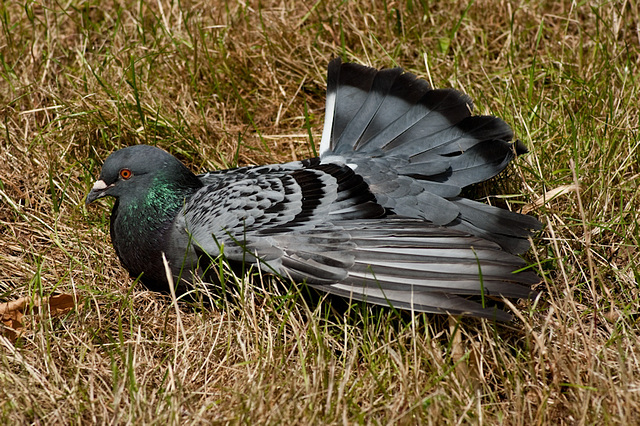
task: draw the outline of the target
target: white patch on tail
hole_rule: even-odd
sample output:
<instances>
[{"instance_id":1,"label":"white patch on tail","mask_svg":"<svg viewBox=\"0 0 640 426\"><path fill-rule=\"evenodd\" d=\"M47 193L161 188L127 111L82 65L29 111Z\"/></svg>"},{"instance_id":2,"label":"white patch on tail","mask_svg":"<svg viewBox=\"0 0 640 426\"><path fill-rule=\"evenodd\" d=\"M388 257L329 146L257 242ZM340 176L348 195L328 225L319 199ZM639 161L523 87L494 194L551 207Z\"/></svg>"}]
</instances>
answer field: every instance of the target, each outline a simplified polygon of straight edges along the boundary
<instances>
[{"instance_id":1,"label":"white patch on tail","mask_svg":"<svg viewBox=\"0 0 640 426\"><path fill-rule=\"evenodd\" d=\"M330 145L334 114L335 110L336 94L335 92L328 92L327 96L325 112L325 119L321 142L318 155L321 157L330 150Z\"/></svg>"}]
</instances>

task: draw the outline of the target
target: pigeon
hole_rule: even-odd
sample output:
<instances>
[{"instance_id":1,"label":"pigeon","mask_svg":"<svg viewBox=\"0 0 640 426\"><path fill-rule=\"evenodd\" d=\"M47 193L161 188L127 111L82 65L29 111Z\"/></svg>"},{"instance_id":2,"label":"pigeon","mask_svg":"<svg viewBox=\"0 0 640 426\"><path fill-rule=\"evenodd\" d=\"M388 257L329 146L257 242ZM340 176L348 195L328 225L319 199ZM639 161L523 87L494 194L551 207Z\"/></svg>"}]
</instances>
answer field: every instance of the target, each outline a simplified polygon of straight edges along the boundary
<instances>
[{"instance_id":1,"label":"pigeon","mask_svg":"<svg viewBox=\"0 0 640 426\"><path fill-rule=\"evenodd\" d=\"M254 267L333 295L409 311L469 316L508 321L511 315L484 302L504 298L532 298L536 293L531 288L541 280L518 255L528 250L532 233L542 227L538 219L462 197L462 189L496 176L518 155L528 152L524 144L516 140L510 127L498 117L472 115L472 99L453 89L437 89L402 68L376 69L353 63L344 63L338 58L329 62L325 119L318 157L280 164L241 167L196 175L171 154L157 147L139 144L114 151L104 162L100 175L85 199L87 205L108 196L116 198L110 218L110 238L123 267L150 290L168 293L174 281L181 293L208 279L220 254L230 263ZM165 258L172 273L166 273Z\"/></svg>"}]
</instances>

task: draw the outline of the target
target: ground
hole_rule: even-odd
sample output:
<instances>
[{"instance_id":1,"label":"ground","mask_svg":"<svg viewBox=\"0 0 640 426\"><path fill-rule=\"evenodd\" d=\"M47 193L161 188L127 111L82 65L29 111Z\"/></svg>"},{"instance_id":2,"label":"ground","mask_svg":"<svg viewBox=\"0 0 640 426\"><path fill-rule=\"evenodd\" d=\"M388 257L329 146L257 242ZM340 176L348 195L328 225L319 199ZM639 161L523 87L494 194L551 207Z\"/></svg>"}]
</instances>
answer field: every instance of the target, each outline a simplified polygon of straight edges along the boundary
<instances>
[{"instance_id":1,"label":"ground","mask_svg":"<svg viewBox=\"0 0 640 426\"><path fill-rule=\"evenodd\" d=\"M640 413L640 349L637 335L639 170L638 69L640 62L640 15L638 2L511 2L495 0L439 2L259 1L71 1L67 2L9 1L0 4L0 273L4 301L37 301L57 293L74 296L75 309L26 307L18 325L19 337L4 330L0 339L0 422L8 424L132 423L187 424L230 423L311 424L457 424L461 423L548 424L637 423ZM453 87L472 96L476 113L502 116L530 150L500 177L469 192L474 198L537 216L546 225L525 257L542 276L537 301L512 301L516 320L509 324L431 315L410 315L359 305L336 308L331 300L308 300L303 287L280 295L259 275L238 283L239 293L209 310L144 291L121 267L109 242L109 201L86 209L83 200L107 155L117 148L144 142L170 150L195 171L301 159L312 155L322 130L326 65L334 56L376 67L402 66L440 88Z\"/></svg>"}]
</instances>

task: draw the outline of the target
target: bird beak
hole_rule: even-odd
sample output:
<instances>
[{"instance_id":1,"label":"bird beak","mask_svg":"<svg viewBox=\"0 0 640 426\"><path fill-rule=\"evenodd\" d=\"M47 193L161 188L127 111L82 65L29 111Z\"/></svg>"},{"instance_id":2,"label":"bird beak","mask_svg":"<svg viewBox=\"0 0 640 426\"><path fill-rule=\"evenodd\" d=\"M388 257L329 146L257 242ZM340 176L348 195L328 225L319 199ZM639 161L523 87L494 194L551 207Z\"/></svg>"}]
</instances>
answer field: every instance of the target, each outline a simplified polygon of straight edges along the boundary
<instances>
[{"instance_id":1,"label":"bird beak","mask_svg":"<svg viewBox=\"0 0 640 426\"><path fill-rule=\"evenodd\" d=\"M107 195L106 192L109 188L113 187L113 185L107 185L103 180L99 180L94 183L92 188L88 194L85 201L85 205L88 205L101 198Z\"/></svg>"}]
</instances>

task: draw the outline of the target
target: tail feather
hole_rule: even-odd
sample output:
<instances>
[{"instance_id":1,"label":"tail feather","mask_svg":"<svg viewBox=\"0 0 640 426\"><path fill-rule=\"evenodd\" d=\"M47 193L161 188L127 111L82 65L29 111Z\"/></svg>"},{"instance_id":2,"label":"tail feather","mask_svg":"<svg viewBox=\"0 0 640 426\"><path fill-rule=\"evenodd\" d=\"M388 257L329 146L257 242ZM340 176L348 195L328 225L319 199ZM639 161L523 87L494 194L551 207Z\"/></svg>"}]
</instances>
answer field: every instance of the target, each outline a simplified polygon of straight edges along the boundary
<instances>
[{"instance_id":1,"label":"tail feather","mask_svg":"<svg viewBox=\"0 0 640 426\"><path fill-rule=\"evenodd\" d=\"M330 62L328 69L327 88L327 104L325 112L325 122L320 149L321 156L326 152L334 150L339 136L344 130L348 123L366 101L374 79L378 71L374 69L355 64L342 64L339 58Z\"/></svg>"},{"instance_id":2,"label":"tail feather","mask_svg":"<svg viewBox=\"0 0 640 426\"><path fill-rule=\"evenodd\" d=\"M438 89L427 92L420 102L400 116L396 115L397 110L390 107L385 110L385 114L396 117L393 121L387 118L391 123L368 140L361 142L358 147L366 145L368 151L379 149L391 155L396 155L409 152L413 148L413 154L423 146L427 136L440 134L470 116L470 99L464 95L451 89ZM438 139L432 149L444 145L450 141ZM417 144L412 141L419 139L423 144ZM405 148L394 151L400 147Z\"/></svg>"},{"instance_id":3,"label":"tail feather","mask_svg":"<svg viewBox=\"0 0 640 426\"><path fill-rule=\"evenodd\" d=\"M381 107L391 90L395 81L402 73L401 69L396 68L394 69L379 71L375 76L367 97L358 110L349 121L340 134L337 144L344 140L348 145L353 144L354 149L358 149L366 140L363 141L363 137L372 123L375 123L375 117L379 114L383 114Z\"/></svg>"}]
</instances>

